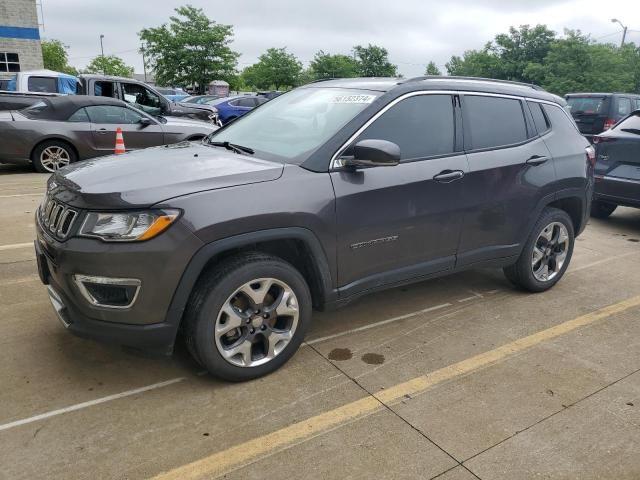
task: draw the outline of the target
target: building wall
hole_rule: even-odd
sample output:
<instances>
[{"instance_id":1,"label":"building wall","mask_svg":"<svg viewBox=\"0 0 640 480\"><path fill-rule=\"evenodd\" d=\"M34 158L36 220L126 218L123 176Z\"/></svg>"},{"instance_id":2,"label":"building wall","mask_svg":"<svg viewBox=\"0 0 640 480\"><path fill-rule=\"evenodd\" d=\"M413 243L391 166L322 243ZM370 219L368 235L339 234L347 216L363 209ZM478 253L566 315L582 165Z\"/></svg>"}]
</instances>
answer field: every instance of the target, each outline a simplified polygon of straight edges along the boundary
<instances>
[{"instance_id":1,"label":"building wall","mask_svg":"<svg viewBox=\"0 0 640 480\"><path fill-rule=\"evenodd\" d=\"M0 53L17 53L19 57L20 71L43 69L43 63L40 40L37 10L36 0L0 0ZM10 73L0 71L0 76L10 76Z\"/></svg>"}]
</instances>

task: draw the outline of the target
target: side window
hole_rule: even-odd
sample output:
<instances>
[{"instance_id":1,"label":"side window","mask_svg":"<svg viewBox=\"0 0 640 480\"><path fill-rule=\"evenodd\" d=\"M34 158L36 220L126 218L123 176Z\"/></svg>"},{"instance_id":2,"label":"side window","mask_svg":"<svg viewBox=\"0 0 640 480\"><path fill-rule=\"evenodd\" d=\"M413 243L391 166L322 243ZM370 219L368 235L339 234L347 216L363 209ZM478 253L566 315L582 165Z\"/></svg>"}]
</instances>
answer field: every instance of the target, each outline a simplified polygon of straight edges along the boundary
<instances>
[{"instance_id":1,"label":"side window","mask_svg":"<svg viewBox=\"0 0 640 480\"><path fill-rule=\"evenodd\" d=\"M550 124L544 112L540 103L532 102L527 102L533 117L534 123L537 131L541 136L545 133L550 130Z\"/></svg>"},{"instance_id":2,"label":"side window","mask_svg":"<svg viewBox=\"0 0 640 480\"><path fill-rule=\"evenodd\" d=\"M68 119L69 122L84 122L89 123L90 121L87 113L85 108L79 108L75 113L71 115Z\"/></svg>"},{"instance_id":3,"label":"side window","mask_svg":"<svg viewBox=\"0 0 640 480\"><path fill-rule=\"evenodd\" d=\"M452 99L450 95L435 95L418 95L407 98L390 108L378 118L356 139L354 143L364 139L379 139L389 141L399 145L401 153L401 160L418 159L438 155L451 154L454 150L455 125Z\"/></svg>"},{"instance_id":4,"label":"side window","mask_svg":"<svg viewBox=\"0 0 640 480\"><path fill-rule=\"evenodd\" d=\"M628 115L631 111L632 110L631 105L631 100L628 98L620 98L620 96L617 100L617 114L620 116L624 116Z\"/></svg>"},{"instance_id":5,"label":"side window","mask_svg":"<svg viewBox=\"0 0 640 480\"><path fill-rule=\"evenodd\" d=\"M28 77L28 90L31 92L56 93L58 92L57 83L57 78L47 77Z\"/></svg>"},{"instance_id":6,"label":"side window","mask_svg":"<svg viewBox=\"0 0 640 480\"><path fill-rule=\"evenodd\" d=\"M107 105L103 105L99 106L90 106L85 108L92 123L101 124L134 124L139 122L143 117L129 108Z\"/></svg>"},{"instance_id":7,"label":"side window","mask_svg":"<svg viewBox=\"0 0 640 480\"><path fill-rule=\"evenodd\" d=\"M465 119L470 135L469 141L465 140L466 147L472 149L479 149L512 145L527 140L527 130L521 101L516 99L484 96L473 96L465 95L463 107Z\"/></svg>"},{"instance_id":8,"label":"side window","mask_svg":"<svg viewBox=\"0 0 640 480\"><path fill-rule=\"evenodd\" d=\"M116 97L115 92L114 83L106 81L96 81L94 84L94 96Z\"/></svg>"},{"instance_id":9,"label":"side window","mask_svg":"<svg viewBox=\"0 0 640 480\"><path fill-rule=\"evenodd\" d=\"M161 112L161 102L159 96L144 86L139 84L131 83L122 83L123 99L127 102L132 104L147 113L153 115L159 115Z\"/></svg>"},{"instance_id":10,"label":"side window","mask_svg":"<svg viewBox=\"0 0 640 480\"><path fill-rule=\"evenodd\" d=\"M579 132L575 122L571 120L567 113L559 106L544 104L543 109L549 120L554 131L559 133L562 135L575 135L576 132Z\"/></svg>"}]
</instances>

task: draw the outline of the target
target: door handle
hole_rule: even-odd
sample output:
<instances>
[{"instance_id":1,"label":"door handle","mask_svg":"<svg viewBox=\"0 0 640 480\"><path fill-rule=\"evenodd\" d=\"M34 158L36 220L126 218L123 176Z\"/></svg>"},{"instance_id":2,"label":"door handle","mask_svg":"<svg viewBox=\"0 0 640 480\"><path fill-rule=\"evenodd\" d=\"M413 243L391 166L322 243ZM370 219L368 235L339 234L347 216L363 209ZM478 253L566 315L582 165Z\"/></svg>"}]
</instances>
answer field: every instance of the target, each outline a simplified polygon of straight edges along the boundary
<instances>
[{"instance_id":1,"label":"door handle","mask_svg":"<svg viewBox=\"0 0 640 480\"><path fill-rule=\"evenodd\" d=\"M464 172L460 170L444 170L438 174L433 177L433 179L441 183L449 183L462 178L464 176Z\"/></svg>"},{"instance_id":2,"label":"door handle","mask_svg":"<svg viewBox=\"0 0 640 480\"><path fill-rule=\"evenodd\" d=\"M104 135L110 133L109 130L105 129L106 128L101 128L96 131L97 134Z\"/></svg>"},{"instance_id":3,"label":"door handle","mask_svg":"<svg viewBox=\"0 0 640 480\"><path fill-rule=\"evenodd\" d=\"M546 156L534 155L524 162L528 165L533 166L537 166L541 165L545 163L550 159Z\"/></svg>"}]
</instances>

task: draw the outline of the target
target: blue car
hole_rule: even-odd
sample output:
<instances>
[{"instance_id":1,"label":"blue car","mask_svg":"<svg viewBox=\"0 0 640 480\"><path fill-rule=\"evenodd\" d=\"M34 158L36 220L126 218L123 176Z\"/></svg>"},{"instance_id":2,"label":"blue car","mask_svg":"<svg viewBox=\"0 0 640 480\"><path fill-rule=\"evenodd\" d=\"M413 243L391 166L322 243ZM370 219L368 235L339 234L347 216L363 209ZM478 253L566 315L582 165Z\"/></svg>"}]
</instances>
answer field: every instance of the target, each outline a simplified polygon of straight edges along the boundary
<instances>
[{"instance_id":1,"label":"blue car","mask_svg":"<svg viewBox=\"0 0 640 480\"><path fill-rule=\"evenodd\" d=\"M219 119L223 125L243 115L254 108L268 101L268 99L264 97L249 95L241 95L237 96L220 98L211 102L207 102L207 104L215 106L218 110Z\"/></svg>"}]
</instances>

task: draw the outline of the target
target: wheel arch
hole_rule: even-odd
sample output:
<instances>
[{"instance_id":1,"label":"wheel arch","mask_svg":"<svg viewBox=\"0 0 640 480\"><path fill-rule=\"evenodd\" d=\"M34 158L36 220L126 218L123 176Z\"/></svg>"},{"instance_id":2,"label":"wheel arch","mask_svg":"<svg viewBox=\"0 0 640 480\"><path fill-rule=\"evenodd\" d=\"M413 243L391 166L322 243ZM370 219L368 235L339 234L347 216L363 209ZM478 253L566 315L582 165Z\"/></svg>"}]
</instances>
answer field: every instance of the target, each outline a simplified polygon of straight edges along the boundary
<instances>
[{"instance_id":1,"label":"wheel arch","mask_svg":"<svg viewBox=\"0 0 640 480\"><path fill-rule=\"evenodd\" d=\"M250 251L266 253L276 256L292 264L302 274L310 288L314 307L321 309L326 303L335 300L336 296L326 254L319 240L310 230L300 227L289 227L265 230L233 236L204 245L192 258L186 268L179 282L168 311L166 321L177 326L181 323L183 314L192 292L199 279L224 259Z\"/></svg>"}]
</instances>

